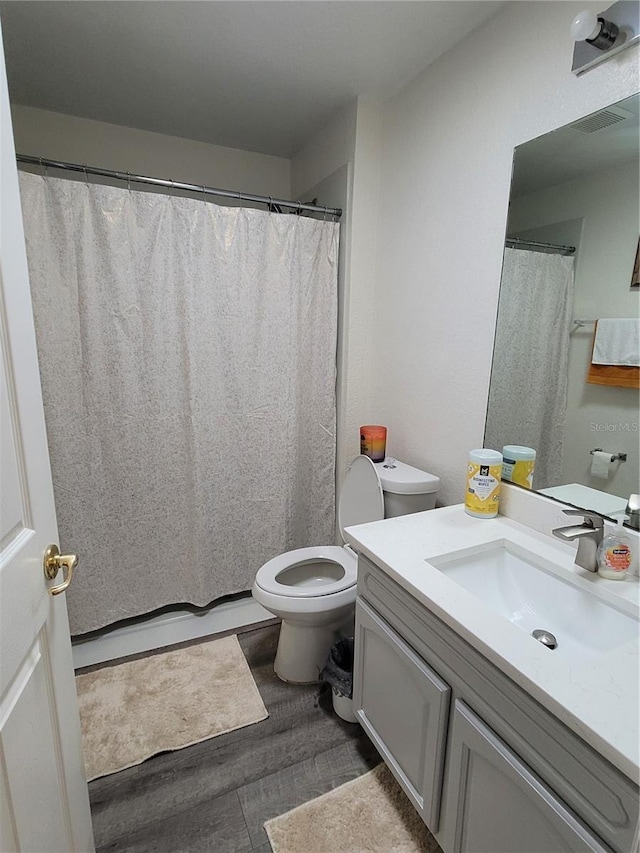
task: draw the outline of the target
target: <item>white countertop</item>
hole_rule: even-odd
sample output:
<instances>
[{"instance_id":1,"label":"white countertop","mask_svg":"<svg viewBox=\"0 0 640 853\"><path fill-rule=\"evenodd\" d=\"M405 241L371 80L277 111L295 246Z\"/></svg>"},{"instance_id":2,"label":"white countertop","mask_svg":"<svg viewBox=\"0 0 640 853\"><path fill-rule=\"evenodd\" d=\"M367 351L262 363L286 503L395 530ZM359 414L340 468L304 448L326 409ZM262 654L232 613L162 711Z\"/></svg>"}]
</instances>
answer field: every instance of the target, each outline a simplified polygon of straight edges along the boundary
<instances>
[{"instance_id":1,"label":"white countertop","mask_svg":"<svg viewBox=\"0 0 640 853\"><path fill-rule=\"evenodd\" d=\"M541 494L547 495L565 503L579 507L587 507L592 510L607 516L625 512L627 499L576 483L572 483L539 490Z\"/></svg>"},{"instance_id":2,"label":"white countertop","mask_svg":"<svg viewBox=\"0 0 640 853\"><path fill-rule=\"evenodd\" d=\"M475 519L466 514L462 504L347 528L344 535L347 542L374 561L379 567L619 769L637 783L640 772L640 748L639 725L640 636L586 663L571 663L561 659L427 562L460 549L505 538L515 542L570 574L577 584L623 612L639 618L640 584L637 577L628 575L624 581L611 581L574 566L576 548L503 516L492 519Z\"/></svg>"}]
</instances>

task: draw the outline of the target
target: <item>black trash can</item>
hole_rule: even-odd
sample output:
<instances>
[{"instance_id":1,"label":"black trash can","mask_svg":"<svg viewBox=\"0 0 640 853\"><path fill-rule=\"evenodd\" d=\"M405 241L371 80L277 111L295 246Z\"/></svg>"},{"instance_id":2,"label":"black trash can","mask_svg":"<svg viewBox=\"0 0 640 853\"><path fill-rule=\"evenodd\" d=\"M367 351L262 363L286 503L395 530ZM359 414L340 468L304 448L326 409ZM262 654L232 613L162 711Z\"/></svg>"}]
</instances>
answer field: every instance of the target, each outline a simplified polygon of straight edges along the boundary
<instances>
[{"instance_id":1,"label":"black trash can","mask_svg":"<svg viewBox=\"0 0 640 853\"><path fill-rule=\"evenodd\" d=\"M320 675L321 679L331 685L333 706L335 712L342 719L350 723L358 722L353 710L353 702L352 698L353 688L354 637L339 639L331 648L327 661Z\"/></svg>"}]
</instances>

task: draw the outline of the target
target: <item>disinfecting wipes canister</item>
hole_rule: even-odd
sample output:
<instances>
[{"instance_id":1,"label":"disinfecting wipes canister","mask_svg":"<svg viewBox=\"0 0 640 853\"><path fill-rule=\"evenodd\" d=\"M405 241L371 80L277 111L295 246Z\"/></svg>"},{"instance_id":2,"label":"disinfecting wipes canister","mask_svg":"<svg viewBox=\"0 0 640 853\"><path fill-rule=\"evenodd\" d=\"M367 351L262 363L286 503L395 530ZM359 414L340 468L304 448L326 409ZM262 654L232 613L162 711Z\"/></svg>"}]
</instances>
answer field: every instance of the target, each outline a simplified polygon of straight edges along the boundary
<instances>
[{"instance_id":1,"label":"disinfecting wipes canister","mask_svg":"<svg viewBox=\"0 0 640 853\"><path fill-rule=\"evenodd\" d=\"M502 474L502 479L519 485L528 489L533 489L533 475L535 466L536 452L533 448L515 445L507 445L502 448L503 461Z\"/></svg>"},{"instance_id":2,"label":"disinfecting wipes canister","mask_svg":"<svg viewBox=\"0 0 640 853\"><path fill-rule=\"evenodd\" d=\"M472 516L480 518L494 518L498 513L503 458L500 452L488 449L477 449L469 452L465 496L465 511Z\"/></svg>"}]
</instances>

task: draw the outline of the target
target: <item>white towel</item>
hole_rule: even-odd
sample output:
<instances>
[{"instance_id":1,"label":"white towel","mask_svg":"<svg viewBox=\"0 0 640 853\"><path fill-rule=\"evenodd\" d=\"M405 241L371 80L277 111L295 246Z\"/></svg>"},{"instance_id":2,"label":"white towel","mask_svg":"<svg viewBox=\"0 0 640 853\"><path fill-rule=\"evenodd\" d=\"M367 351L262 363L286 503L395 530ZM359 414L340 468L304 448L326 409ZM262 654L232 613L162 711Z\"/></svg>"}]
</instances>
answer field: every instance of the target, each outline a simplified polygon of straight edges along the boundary
<instances>
[{"instance_id":1,"label":"white towel","mask_svg":"<svg viewBox=\"0 0 640 853\"><path fill-rule=\"evenodd\" d=\"M640 319L630 318L606 318L598 320L592 358L592 364L608 365L640 366Z\"/></svg>"}]
</instances>

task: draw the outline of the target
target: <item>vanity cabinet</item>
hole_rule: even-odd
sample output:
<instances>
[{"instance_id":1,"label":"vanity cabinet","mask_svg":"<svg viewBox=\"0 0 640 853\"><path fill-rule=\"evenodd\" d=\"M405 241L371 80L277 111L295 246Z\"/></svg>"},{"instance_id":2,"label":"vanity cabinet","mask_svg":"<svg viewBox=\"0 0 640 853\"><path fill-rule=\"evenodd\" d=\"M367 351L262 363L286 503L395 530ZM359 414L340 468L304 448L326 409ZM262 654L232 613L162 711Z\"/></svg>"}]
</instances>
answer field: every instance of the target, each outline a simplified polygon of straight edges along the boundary
<instances>
[{"instance_id":1,"label":"vanity cabinet","mask_svg":"<svg viewBox=\"0 0 640 853\"><path fill-rule=\"evenodd\" d=\"M456 700L452 719L447 784L447 802L441 844L445 850L461 853L574 853L578 851L597 851L603 853L608 850L526 766L463 702Z\"/></svg>"},{"instance_id":2,"label":"vanity cabinet","mask_svg":"<svg viewBox=\"0 0 640 853\"><path fill-rule=\"evenodd\" d=\"M578 853L584 851L631 853L639 808L639 788L365 556L359 556L354 673L354 707L356 715L417 810L446 853Z\"/></svg>"},{"instance_id":3,"label":"vanity cabinet","mask_svg":"<svg viewBox=\"0 0 640 853\"><path fill-rule=\"evenodd\" d=\"M353 665L360 675L354 685L354 703L361 721L375 745L402 784L403 788L429 827L437 826L444 762L444 748L451 689L419 656L364 603L358 605L357 637L355 644L357 662Z\"/></svg>"}]
</instances>

